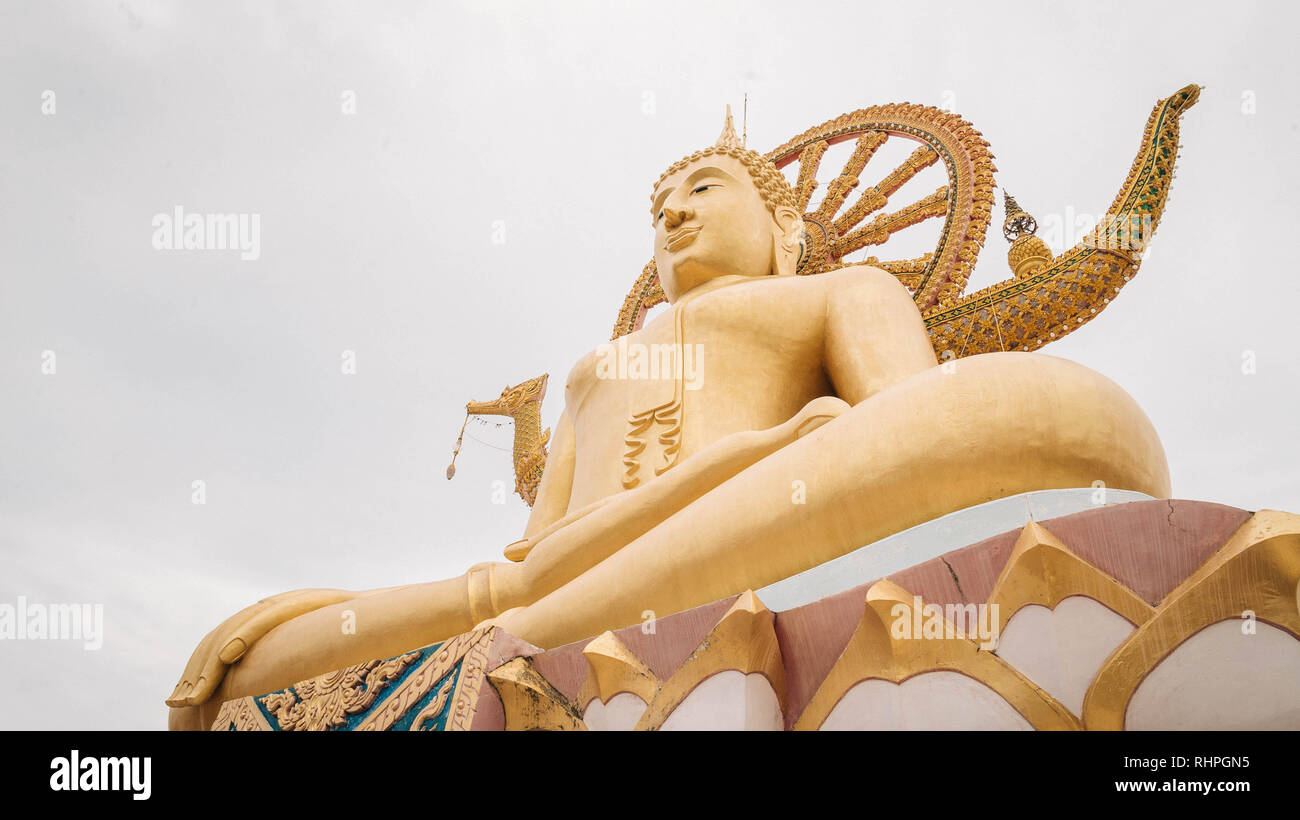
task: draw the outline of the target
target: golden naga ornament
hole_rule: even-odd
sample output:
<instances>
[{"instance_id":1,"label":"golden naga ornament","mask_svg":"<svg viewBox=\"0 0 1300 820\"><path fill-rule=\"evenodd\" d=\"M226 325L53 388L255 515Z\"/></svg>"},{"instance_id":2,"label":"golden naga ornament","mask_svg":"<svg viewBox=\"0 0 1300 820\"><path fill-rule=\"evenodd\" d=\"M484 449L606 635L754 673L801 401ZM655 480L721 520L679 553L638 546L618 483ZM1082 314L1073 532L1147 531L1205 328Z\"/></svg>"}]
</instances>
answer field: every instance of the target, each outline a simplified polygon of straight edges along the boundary
<instances>
[{"instance_id":1,"label":"golden naga ornament","mask_svg":"<svg viewBox=\"0 0 1300 820\"><path fill-rule=\"evenodd\" d=\"M466 421L454 447L452 460L447 469L447 479L452 479L455 474L455 461L462 446L465 426L471 416L480 415L508 416L514 421L513 460L516 480L515 491L529 506L533 504L545 465L547 445L551 430L541 431L541 404L545 396L549 374L544 374L513 387L506 387L496 400L480 402L471 401L466 404Z\"/></svg>"}]
</instances>

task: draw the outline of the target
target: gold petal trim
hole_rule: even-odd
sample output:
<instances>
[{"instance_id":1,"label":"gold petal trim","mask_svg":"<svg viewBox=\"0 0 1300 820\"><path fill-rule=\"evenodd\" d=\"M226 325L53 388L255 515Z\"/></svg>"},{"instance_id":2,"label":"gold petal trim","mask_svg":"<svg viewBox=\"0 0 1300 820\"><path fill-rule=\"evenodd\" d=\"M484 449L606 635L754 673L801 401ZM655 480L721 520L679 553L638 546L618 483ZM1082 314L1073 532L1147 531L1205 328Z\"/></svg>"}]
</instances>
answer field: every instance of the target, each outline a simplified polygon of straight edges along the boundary
<instances>
[{"instance_id":1,"label":"gold petal trim","mask_svg":"<svg viewBox=\"0 0 1300 820\"><path fill-rule=\"evenodd\" d=\"M517 657L488 673L487 678L500 697L505 717L505 729L509 731L534 730L587 730L580 714L573 704L537 671L529 658Z\"/></svg>"},{"instance_id":2,"label":"gold petal trim","mask_svg":"<svg viewBox=\"0 0 1300 820\"><path fill-rule=\"evenodd\" d=\"M635 730L656 730L701 682L722 671L737 670L746 674L761 673L769 680L784 713L786 690L783 660L774 627L776 619L751 590L742 593L705 638L648 703L647 708L636 725Z\"/></svg>"},{"instance_id":3,"label":"gold petal trim","mask_svg":"<svg viewBox=\"0 0 1300 820\"><path fill-rule=\"evenodd\" d=\"M627 692L634 694L647 704L651 702L661 687L661 680L611 631L607 631L585 646L582 653L588 664L588 675L576 702L585 710L586 706L596 699L606 703L617 694Z\"/></svg>"},{"instance_id":4,"label":"gold petal trim","mask_svg":"<svg viewBox=\"0 0 1300 820\"><path fill-rule=\"evenodd\" d=\"M1053 609L1065 598L1078 595L1094 599L1138 627L1152 618L1154 610L1132 591L1074 553L1056 536L1040 524L1030 521L1023 529L989 597L989 605L997 606L999 635L1016 612L1031 603Z\"/></svg>"},{"instance_id":5,"label":"gold petal trim","mask_svg":"<svg viewBox=\"0 0 1300 820\"><path fill-rule=\"evenodd\" d=\"M1300 515L1275 511L1260 511L1247 520L1214 555L1166 597L1149 621L1143 624L1106 660L1086 694L1083 706L1083 722L1088 729L1123 730L1129 702L1145 677L1177 647L1203 629L1221 621L1240 619L1244 611L1252 610L1257 618L1286 630L1300 639L1300 604L1297 600L1297 587L1300 583Z\"/></svg>"},{"instance_id":6,"label":"gold petal trim","mask_svg":"<svg viewBox=\"0 0 1300 820\"><path fill-rule=\"evenodd\" d=\"M923 639L894 638L891 629L894 607L901 604L911 610L916 596L892 581L882 580L872 585L867 592L863 617L840 657L794 725L795 730L814 730L820 727L846 693L858 683L873 678L899 684L913 676L932 671L951 671L964 674L987 686L1002 697L1035 729L1064 730L1080 728L1078 721L1066 708L997 656L979 649L976 643L963 637ZM958 634L955 626L945 619L948 634Z\"/></svg>"}]
</instances>

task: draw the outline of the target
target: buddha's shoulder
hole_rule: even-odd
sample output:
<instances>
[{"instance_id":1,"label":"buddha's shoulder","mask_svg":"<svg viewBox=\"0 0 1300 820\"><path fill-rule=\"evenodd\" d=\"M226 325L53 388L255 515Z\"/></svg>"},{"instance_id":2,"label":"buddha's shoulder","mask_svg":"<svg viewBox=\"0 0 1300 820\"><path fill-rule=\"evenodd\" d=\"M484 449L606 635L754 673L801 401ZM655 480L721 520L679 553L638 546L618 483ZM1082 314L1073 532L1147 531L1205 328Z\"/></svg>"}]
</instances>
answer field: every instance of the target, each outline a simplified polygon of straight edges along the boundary
<instances>
[{"instance_id":1,"label":"buddha's shoulder","mask_svg":"<svg viewBox=\"0 0 1300 820\"><path fill-rule=\"evenodd\" d=\"M906 290L905 286L891 273L875 266L864 264L855 264L806 278L820 280L823 287L829 290L838 291L851 288L865 288L888 291Z\"/></svg>"},{"instance_id":2,"label":"buddha's shoulder","mask_svg":"<svg viewBox=\"0 0 1300 820\"><path fill-rule=\"evenodd\" d=\"M871 265L857 264L819 274L796 278L809 280L817 292L816 301L825 307L855 310L864 303L893 305L900 308L905 305L914 305L913 296L897 277L885 270Z\"/></svg>"},{"instance_id":3,"label":"buddha's shoulder","mask_svg":"<svg viewBox=\"0 0 1300 820\"><path fill-rule=\"evenodd\" d=\"M569 373L565 384L566 406L579 402L588 392L595 377L597 360L608 347L608 343L586 353L574 364Z\"/></svg>"},{"instance_id":4,"label":"buddha's shoulder","mask_svg":"<svg viewBox=\"0 0 1300 820\"><path fill-rule=\"evenodd\" d=\"M652 334L652 328L646 327L603 343L590 350L577 360L571 369L565 384L566 402L580 403L594 384L602 367L617 361L620 356L626 357L629 345L644 344ZM663 316L658 316L655 321L663 320Z\"/></svg>"},{"instance_id":5,"label":"buddha's shoulder","mask_svg":"<svg viewBox=\"0 0 1300 820\"><path fill-rule=\"evenodd\" d=\"M783 304L789 304L787 300L817 302L841 295L850 290L864 290L874 293L889 293L900 291L907 293L906 289L893 274L872 265L856 264L819 274L800 276L770 277L757 280L753 283L757 290L768 290L781 299Z\"/></svg>"}]
</instances>

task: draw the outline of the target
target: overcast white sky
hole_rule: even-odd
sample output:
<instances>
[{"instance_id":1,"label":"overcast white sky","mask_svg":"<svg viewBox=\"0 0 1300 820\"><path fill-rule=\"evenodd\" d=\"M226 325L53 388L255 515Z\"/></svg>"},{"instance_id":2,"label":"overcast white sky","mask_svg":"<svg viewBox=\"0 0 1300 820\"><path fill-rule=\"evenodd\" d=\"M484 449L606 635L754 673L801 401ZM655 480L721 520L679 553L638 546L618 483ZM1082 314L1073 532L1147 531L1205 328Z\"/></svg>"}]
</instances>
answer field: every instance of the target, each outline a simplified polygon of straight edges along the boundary
<instances>
[{"instance_id":1,"label":"overcast white sky","mask_svg":"<svg viewBox=\"0 0 1300 820\"><path fill-rule=\"evenodd\" d=\"M1152 104L1191 81L1207 87L1185 119L1179 177L1149 262L1102 317L1044 352L1076 360L1111 377L1136 397L1163 436L1177 497L1299 512L1295 228L1300 97L1295 85L1293 4L978 3L567 3L1 2L0 13L0 601L102 603L107 627L101 651L57 641L0 641L0 728L162 728L167 697L198 639L224 618L265 595L306 586L369 588L447 577L499 554L521 532L528 510L517 498L493 504L492 481L513 483L508 454L467 438L453 483L443 477L467 400L494 398L504 386L550 371L545 424L559 417L563 378L580 354L606 340L624 294L650 255L649 188L667 164L717 138L723 106L749 94L749 145L763 151L843 111L896 100L948 106L972 121L992 143L1000 183L1043 223L1103 212L1122 183ZM179 205L191 212L261 214L261 258L243 262L236 251L155 251L150 219ZM995 223L973 285L1006 278L1005 245ZM510 430L470 426L480 441L508 447ZM356 351L357 374L340 373L342 351ZM206 481L206 505L191 504L192 481ZM343 92L355 92L356 115L341 113ZM45 350L56 354L57 374L41 373ZM1257 373L1242 374L1244 352L1254 351ZM55 113L41 113L44 91L54 91Z\"/></svg>"}]
</instances>

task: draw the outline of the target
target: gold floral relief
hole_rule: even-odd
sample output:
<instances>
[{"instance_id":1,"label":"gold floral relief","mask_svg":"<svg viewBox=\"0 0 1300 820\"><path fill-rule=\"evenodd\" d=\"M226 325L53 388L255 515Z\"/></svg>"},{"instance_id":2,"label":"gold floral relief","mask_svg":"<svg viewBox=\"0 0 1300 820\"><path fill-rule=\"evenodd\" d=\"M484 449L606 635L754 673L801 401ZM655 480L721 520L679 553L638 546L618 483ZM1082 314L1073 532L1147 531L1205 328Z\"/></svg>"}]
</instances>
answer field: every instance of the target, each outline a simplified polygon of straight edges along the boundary
<instances>
[{"instance_id":1,"label":"gold floral relief","mask_svg":"<svg viewBox=\"0 0 1300 820\"><path fill-rule=\"evenodd\" d=\"M258 700L277 720L281 731L322 731L344 727L350 717L365 712L392 681L399 677L421 655L418 651L383 661L371 661L351 666L300 682L285 690L263 696Z\"/></svg>"}]
</instances>

